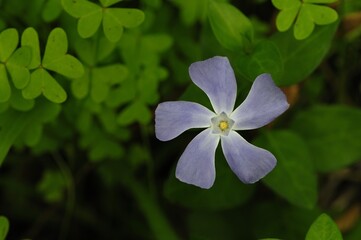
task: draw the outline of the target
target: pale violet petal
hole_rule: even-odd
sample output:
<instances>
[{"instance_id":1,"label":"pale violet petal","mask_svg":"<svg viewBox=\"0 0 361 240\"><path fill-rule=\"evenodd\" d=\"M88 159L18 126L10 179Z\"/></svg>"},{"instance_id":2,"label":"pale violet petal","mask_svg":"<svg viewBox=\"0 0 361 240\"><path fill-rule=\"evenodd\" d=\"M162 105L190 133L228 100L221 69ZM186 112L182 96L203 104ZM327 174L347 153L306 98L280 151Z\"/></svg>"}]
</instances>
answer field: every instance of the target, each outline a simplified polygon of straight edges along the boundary
<instances>
[{"instance_id":1,"label":"pale violet petal","mask_svg":"<svg viewBox=\"0 0 361 240\"><path fill-rule=\"evenodd\" d=\"M255 146L249 143L236 132L235 131L231 131L228 136L222 136L221 139L222 150L229 165L233 171L243 183L252 183L256 182L262 178L270 172L275 166L277 161L275 157L269 151Z\"/></svg>"},{"instance_id":2,"label":"pale violet petal","mask_svg":"<svg viewBox=\"0 0 361 240\"><path fill-rule=\"evenodd\" d=\"M220 137L216 134L212 134L210 127L197 135L188 145L179 160L176 169L176 176L180 181L197 186L202 188L209 189L213 185L215 178L215 152L219 142Z\"/></svg>"},{"instance_id":3,"label":"pale violet petal","mask_svg":"<svg viewBox=\"0 0 361 240\"><path fill-rule=\"evenodd\" d=\"M247 97L243 103L238 107L233 112L230 117L236 122L233 129L238 130L245 130L258 128L263 126L269 123L288 109L289 105L286 98L285 94L275 84L272 79L270 74L261 74L255 80Z\"/></svg>"},{"instance_id":4,"label":"pale violet petal","mask_svg":"<svg viewBox=\"0 0 361 240\"><path fill-rule=\"evenodd\" d=\"M167 141L172 139L176 137L185 131L191 128L205 128L211 126L211 118L215 116L215 113L214 113L205 107L197 103L190 102L184 101L172 101L160 103L157 107L155 111L155 133L157 138L162 141Z\"/></svg>"},{"instance_id":5,"label":"pale violet petal","mask_svg":"<svg viewBox=\"0 0 361 240\"><path fill-rule=\"evenodd\" d=\"M227 57L221 57L217 56L203 61L196 62L190 65L189 69L189 73L191 78L194 83L206 93L209 98L214 109L217 114L224 112L228 115L232 112L234 107L237 91L237 86L235 76L233 70Z\"/></svg>"}]
</instances>

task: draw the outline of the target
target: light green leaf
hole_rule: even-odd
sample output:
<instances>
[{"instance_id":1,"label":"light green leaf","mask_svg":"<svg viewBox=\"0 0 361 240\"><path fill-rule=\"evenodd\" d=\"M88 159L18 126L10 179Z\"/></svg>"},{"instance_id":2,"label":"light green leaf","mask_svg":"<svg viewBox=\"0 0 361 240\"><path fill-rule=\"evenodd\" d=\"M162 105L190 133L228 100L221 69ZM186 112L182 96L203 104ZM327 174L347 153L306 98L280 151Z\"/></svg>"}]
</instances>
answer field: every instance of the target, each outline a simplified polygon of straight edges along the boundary
<instances>
[{"instance_id":1,"label":"light green leaf","mask_svg":"<svg viewBox=\"0 0 361 240\"><path fill-rule=\"evenodd\" d=\"M3 102L7 102L9 99L11 95L11 90L7 75L6 69L4 65L0 63L0 103Z\"/></svg>"},{"instance_id":2,"label":"light green leaf","mask_svg":"<svg viewBox=\"0 0 361 240\"><path fill-rule=\"evenodd\" d=\"M23 90L23 94L24 98L29 99L33 99L37 97L42 94L49 100L55 103L61 103L65 101L67 97L67 95L63 88L57 82L45 69L40 68L32 72L30 82L27 87Z\"/></svg>"},{"instance_id":3,"label":"light green leaf","mask_svg":"<svg viewBox=\"0 0 361 240\"><path fill-rule=\"evenodd\" d=\"M290 28L294 21L299 11L299 9L301 4L299 1L299 5L296 6L292 8L288 8L281 11L279 13L277 16L276 21L276 25L278 30L282 32L287 30Z\"/></svg>"},{"instance_id":4,"label":"light green leaf","mask_svg":"<svg viewBox=\"0 0 361 240\"><path fill-rule=\"evenodd\" d=\"M0 34L0 61L4 62L8 61L7 60L12 54L18 45L19 39L18 31L16 29L12 28L4 30Z\"/></svg>"},{"instance_id":5,"label":"light green leaf","mask_svg":"<svg viewBox=\"0 0 361 240\"><path fill-rule=\"evenodd\" d=\"M0 240L5 240L9 229L9 222L7 218L3 216L0 216Z\"/></svg>"},{"instance_id":6,"label":"light green leaf","mask_svg":"<svg viewBox=\"0 0 361 240\"><path fill-rule=\"evenodd\" d=\"M137 9L130 9L112 8L108 8L104 10L103 23L103 28L105 35L110 41L115 42L119 41L121 37L123 31L123 27L129 28L133 28L139 26L144 20L144 14L141 10Z\"/></svg>"},{"instance_id":7,"label":"light green leaf","mask_svg":"<svg viewBox=\"0 0 361 240\"><path fill-rule=\"evenodd\" d=\"M334 221L326 214L321 214L314 222L311 226L307 233L305 240L341 240L343 239L340 231Z\"/></svg>"},{"instance_id":8,"label":"light green leaf","mask_svg":"<svg viewBox=\"0 0 361 240\"><path fill-rule=\"evenodd\" d=\"M118 116L117 121L119 125L124 126L128 125L135 122L139 122L139 123L144 125L149 123L151 119L151 115L150 111L146 106L145 104L139 101L136 101L126 107Z\"/></svg>"},{"instance_id":9,"label":"light green leaf","mask_svg":"<svg viewBox=\"0 0 361 240\"><path fill-rule=\"evenodd\" d=\"M28 83L30 79L30 74L28 68L25 68L30 64L31 58L31 48L29 47L22 47L17 49L14 53L9 59L6 65L8 71L16 88L21 89L25 88Z\"/></svg>"},{"instance_id":10,"label":"light green leaf","mask_svg":"<svg viewBox=\"0 0 361 240\"><path fill-rule=\"evenodd\" d=\"M272 0L272 4L278 9L281 10L293 8L297 6L299 7L301 3L300 0Z\"/></svg>"},{"instance_id":11,"label":"light green leaf","mask_svg":"<svg viewBox=\"0 0 361 240\"><path fill-rule=\"evenodd\" d=\"M45 66L53 61L58 58L61 57L66 54L68 47L68 42L66 34L64 30L60 28L55 28L49 34L42 63Z\"/></svg>"},{"instance_id":12,"label":"light green leaf","mask_svg":"<svg viewBox=\"0 0 361 240\"><path fill-rule=\"evenodd\" d=\"M43 61L42 61L44 68L54 71L60 74L70 78L80 78L84 74L84 70L82 65L79 60L72 56L68 54L66 54L68 46L67 36L63 29L59 28L55 28L49 35L44 55Z\"/></svg>"},{"instance_id":13,"label":"light green leaf","mask_svg":"<svg viewBox=\"0 0 361 240\"><path fill-rule=\"evenodd\" d=\"M304 3L303 8L307 10L312 19L316 24L323 25L329 24L336 21L338 19L338 15L336 11L335 10L331 8L326 6L322 6L311 4L305 4Z\"/></svg>"},{"instance_id":14,"label":"light green leaf","mask_svg":"<svg viewBox=\"0 0 361 240\"><path fill-rule=\"evenodd\" d=\"M248 49L253 41L253 27L249 19L238 9L230 4L226 3L211 1L209 5L208 19L209 19L214 35L222 46L230 50Z\"/></svg>"},{"instance_id":15,"label":"light green leaf","mask_svg":"<svg viewBox=\"0 0 361 240\"><path fill-rule=\"evenodd\" d=\"M94 3L87 0L61 0L62 5L65 11L69 13L72 16L76 18L80 18L81 17L97 10L101 7L100 6Z\"/></svg>"},{"instance_id":16,"label":"light green leaf","mask_svg":"<svg viewBox=\"0 0 361 240\"><path fill-rule=\"evenodd\" d=\"M108 7L112 5L121 1L123 0L99 0L103 7Z\"/></svg>"},{"instance_id":17,"label":"light green leaf","mask_svg":"<svg viewBox=\"0 0 361 240\"><path fill-rule=\"evenodd\" d=\"M79 35L83 38L87 38L93 36L99 28L100 25L103 18L103 12L102 8L98 7L98 8L84 15L79 19L77 28L78 30Z\"/></svg>"},{"instance_id":18,"label":"light green leaf","mask_svg":"<svg viewBox=\"0 0 361 240\"><path fill-rule=\"evenodd\" d=\"M60 56L44 66L46 69L51 70L69 78L78 78L82 77L84 73L84 69L82 64L79 60L72 56L68 54L62 56Z\"/></svg>"},{"instance_id":19,"label":"light green leaf","mask_svg":"<svg viewBox=\"0 0 361 240\"><path fill-rule=\"evenodd\" d=\"M361 138L361 128L359 127L361 120L361 110L354 108L340 105L328 106L324 106L320 105L299 113L291 124L292 129L296 131L307 143L309 147L311 155L317 169L321 171L332 171L347 166L360 160L361 154L361 141L357 141Z\"/></svg>"},{"instance_id":20,"label":"light green leaf","mask_svg":"<svg viewBox=\"0 0 361 240\"><path fill-rule=\"evenodd\" d=\"M315 206L317 198L317 178L307 146L303 140L296 134L290 131L273 131L260 136L256 141L257 145L268 150L275 155L277 162L275 169L266 176L262 181L275 192L293 204L297 206L310 209Z\"/></svg>"},{"instance_id":21,"label":"light green leaf","mask_svg":"<svg viewBox=\"0 0 361 240\"><path fill-rule=\"evenodd\" d=\"M311 16L309 11L302 5L301 9L300 10L296 21L294 27L294 35L297 40L302 40L310 36L314 29L315 24L314 23Z\"/></svg>"},{"instance_id":22,"label":"light green leaf","mask_svg":"<svg viewBox=\"0 0 361 240\"><path fill-rule=\"evenodd\" d=\"M291 71L284 71L282 77L277 83L281 85L289 85L297 83L303 80L315 70L329 50L333 37L338 25L338 22L326 26L320 27L308 38L302 41L294 39L292 31L288 31L283 33L278 33L271 37L271 39L276 45L280 51L284 69L294 69Z\"/></svg>"},{"instance_id":23,"label":"light green leaf","mask_svg":"<svg viewBox=\"0 0 361 240\"><path fill-rule=\"evenodd\" d=\"M21 45L30 47L32 51L31 52L32 59L28 67L29 69L33 69L37 68L40 64L41 60L40 51L38 34L34 28L26 28L22 35L21 41Z\"/></svg>"},{"instance_id":24,"label":"light green leaf","mask_svg":"<svg viewBox=\"0 0 361 240\"><path fill-rule=\"evenodd\" d=\"M253 51L250 55L240 54L236 61L236 65L238 72L240 72L242 76L250 81L254 81L257 76L263 73L270 73L276 83L280 80L283 74L283 63L281 54L277 46L271 41L261 41L254 47Z\"/></svg>"}]
</instances>

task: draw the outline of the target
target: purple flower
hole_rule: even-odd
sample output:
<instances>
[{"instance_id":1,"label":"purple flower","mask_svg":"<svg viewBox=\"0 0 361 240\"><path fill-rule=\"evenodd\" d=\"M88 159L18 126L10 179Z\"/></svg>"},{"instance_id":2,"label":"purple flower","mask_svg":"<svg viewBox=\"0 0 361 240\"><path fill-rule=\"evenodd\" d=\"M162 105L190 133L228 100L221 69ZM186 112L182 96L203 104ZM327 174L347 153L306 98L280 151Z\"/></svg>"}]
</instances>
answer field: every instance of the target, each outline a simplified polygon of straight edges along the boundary
<instances>
[{"instance_id":1,"label":"purple flower","mask_svg":"<svg viewBox=\"0 0 361 240\"><path fill-rule=\"evenodd\" d=\"M216 56L207 60L193 63L189 68L189 73L193 82L207 94L215 112L197 103L182 101L160 102L155 112L155 129L156 137L162 141L167 141L176 137L185 131L192 128L206 128L189 143L179 160L176 169L176 177L184 182L208 189L213 185L215 178L215 152L220 140L224 155L230 167L243 183L253 183L261 179L276 166L276 158L268 151L255 146L249 143L235 131L238 130L246 130L259 128L267 124L288 109L289 105L284 94L274 83L269 74L261 74L255 80L245 101L234 110L237 91L236 79L228 58Z\"/></svg>"}]
</instances>

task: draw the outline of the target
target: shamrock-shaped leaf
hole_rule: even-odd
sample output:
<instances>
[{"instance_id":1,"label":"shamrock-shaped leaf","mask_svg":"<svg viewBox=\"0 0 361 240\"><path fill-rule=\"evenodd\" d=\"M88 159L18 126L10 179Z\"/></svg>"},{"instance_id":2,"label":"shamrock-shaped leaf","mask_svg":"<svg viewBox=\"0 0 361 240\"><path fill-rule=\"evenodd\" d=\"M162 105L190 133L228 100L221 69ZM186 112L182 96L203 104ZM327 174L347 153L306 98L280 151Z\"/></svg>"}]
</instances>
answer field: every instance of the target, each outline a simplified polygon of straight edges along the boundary
<instances>
[{"instance_id":1,"label":"shamrock-shaped leaf","mask_svg":"<svg viewBox=\"0 0 361 240\"><path fill-rule=\"evenodd\" d=\"M151 115L150 111L144 103L140 101L135 101L126 108L119 115L117 120L119 125L125 126L130 124L136 121L142 124L147 124L151 119Z\"/></svg>"},{"instance_id":2,"label":"shamrock-shaped leaf","mask_svg":"<svg viewBox=\"0 0 361 240\"><path fill-rule=\"evenodd\" d=\"M281 10L277 17L276 21L276 25L279 31L287 31L295 21L293 32L296 39L301 40L306 38L314 31L315 24L320 25L324 25L329 24L336 21L338 17L337 11L329 7L320 5L317 4L326 3L331 3L336 1L334 0L305 0L301 2L300 0L272 0L273 5L280 10Z\"/></svg>"},{"instance_id":3,"label":"shamrock-shaped leaf","mask_svg":"<svg viewBox=\"0 0 361 240\"><path fill-rule=\"evenodd\" d=\"M17 89L22 89L28 84L30 76L29 71L26 67L29 65L31 58L31 51L28 47L23 47L16 49L19 42L19 38L18 33L16 29L7 29L0 33L0 102L5 102L9 100L11 96L11 89L10 84L8 78L8 73Z\"/></svg>"},{"instance_id":4,"label":"shamrock-shaped leaf","mask_svg":"<svg viewBox=\"0 0 361 240\"><path fill-rule=\"evenodd\" d=\"M47 0L43 7L42 16L42 17L46 22L50 22L53 21L58 18L62 11L62 8L60 0Z\"/></svg>"},{"instance_id":5,"label":"shamrock-shaped leaf","mask_svg":"<svg viewBox=\"0 0 361 240\"><path fill-rule=\"evenodd\" d=\"M124 27L129 28L133 28L138 26L144 21L144 13L140 10L137 9L109 8L109 6L113 5L121 0L101 0L101 6L86 0L62 0L62 4L64 8L69 14L78 19L78 32L81 37L86 38L93 36L101 24L102 23L105 36L112 42L117 42L121 38Z\"/></svg>"},{"instance_id":6,"label":"shamrock-shaped leaf","mask_svg":"<svg viewBox=\"0 0 361 240\"><path fill-rule=\"evenodd\" d=\"M22 45L30 47L32 50L32 58L30 68L35 70L31 73L30 82L23 91L24 98L29 99L33 99L42 94L49 100L56 103L60 103L66 101L67 95L62 87L47 70L50 70L69 78L79 78L85 73L82 64L74 57L66 53L68 48L68 44L66 34L61 28L56 28L52 30L48 38L43 59L41 62L38 34L37 36L35 29L29 28L24 31L22 38Z\"/></svg>"}]
</instances>

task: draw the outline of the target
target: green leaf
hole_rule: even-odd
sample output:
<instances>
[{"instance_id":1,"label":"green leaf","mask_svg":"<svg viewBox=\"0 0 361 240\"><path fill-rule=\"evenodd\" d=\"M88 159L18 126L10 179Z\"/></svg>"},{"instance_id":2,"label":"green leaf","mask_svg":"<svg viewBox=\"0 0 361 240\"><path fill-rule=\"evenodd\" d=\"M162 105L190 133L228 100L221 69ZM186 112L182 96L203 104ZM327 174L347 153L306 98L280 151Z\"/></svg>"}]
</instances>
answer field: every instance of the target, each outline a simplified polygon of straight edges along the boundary
<instances>
[{"instance_id":1,"label":"green leaf","mask_svg":"<svg viewBox=\"0 0 361 240\"><path fill-rule=\"evenodd\" d=\"M7 218L3 216L0 216L0 240L5 240L9 229L9 222Z\"/></svg>"},{"instance_id":2,"label":"green leaf","mask_svg":"<svg viewBox=\"0 0 361 240\"><path fill-rule=\"evenodd\" d=\"M76 79L73 79L72 82L71 86L72 92L75 97L79 99L82 99L87 96L89 92L90 78L90 69L86 67L84 75L80 78Z\"/></svg>"},{"instance_id":3,"label":"green leaf","mask_svg":"<svg viewBox=\"0 0 361 240\"><path fill-rule=\"evenodd\" d=\"M359 127L361 120L361 110L354 108L340 105L328 106L324 106L320 105L299 113L295 118L291 124L292 129L296 131L307 143L316 168L321 171L330 171L338 169L359 161L361 154L361 141L356 140L361 138L361 130Z\"/></svg>"},{"instance_id":4,"label":"green leaf","mask_svg":"<svg viewBox=\"0 0 361 240\"><path fill-rule=\"evenodd\" d=\"M254 81L257 76L263 73L270 73L275 81L277 83L282 76L284 71L283 67L283 63L281 54L277 46L271 41L266 40L260 42L254 47L253 51L250 55L240 54L236 61L236 66L238 71L242 76L250 81Z\"/></svg>"},{"instance_id":5,"label":"green leaf","mask_svg":"<svg viewBox=\"0 0 361 240\"><path fill-rule=\"evenodd\" d=\"M33 109L27 112L21 112L10 110L7 111L7 114L3 115L0 119L0 165L2 164L9 150L16 140L21 137L25 129L30 128L35 124L46 123L53 119L60 111L60 106L56 104L51 103L47 102L41 102Z\"/></svg>"},{"instance_id":6,"label":"green leaf","mask_svg":"<svg viewBox=\"0 0 361 240\"><path fill-rule=\"evenodd\" d=\"M0 103L3 102L7 102L9 99L11 95L11 90L7 75L6 69L4 65L0 63Z\"/></svg>"},{"instance_id":7,"label":"green leaf","mask_svg":"<svg viewBox=\"0 0 361 240\"><path fill-rule=\"evenodd\" d=\"M91 12L98 10L100 7L100 6L94 3L87 0L61 0L62 5L65 11L75 18L79 18L90 13Z\"/></svg>"},{"instance_id":8,"label":"green leaf","mask_svg":"<svg viewBox=\"0 0 361 240\"><path fill-rule=\"evenodd\" d=\"M253 27L249 19L238 9L230 4L226 3L211 1L209 5L209 10L208 17L214 34L217 39L222 46L230 50L236 51L242 49L248 49L253 41Z\"/></svg>"},{"instance_id":9,"label":"green leaf","mask_svg":"<svg viewBox=\"0 0 361 240\"><path fill-rule=\"evenodd\" d=\"M276 26L278 30L282 32L288 30L294 22L295 19L299 11L299 9L301 4L302 3L298 2L299 4L292 8L288 8L281 11L279 13L277 16L276 21Z\"/></svg>"},{"instance_id":10,"label":"green leaf","mask_svg":"<svg viewBox=\"0 0 361 240\"><path fill-rule=\"evenodd\" d=\"M315 206L317 198L317 179L308 150L307 146L303 140L296 134L290 131L273 131L260 136L256 142L257 145L268 150L274 154L277 160L277 164L274 170L263 179L263 182L274 191L294 205L301 207L310 209Z\"/></svg>"},{"instance_id":11,"label":"green leaf","mask_svg":"<svg viewBox=\"0 0 361 240\"><path fill-rule=\"evenodd\" d=\"M206 18L207 14L207 8L209 0L196 0L198 1L190 0L173 0L174 3L180 8L181 8L181 16L182 20L186 25L190 25L195 23L198 19L199 20L203 22Z\"/></svg>"},{"instance_id":12,"label":"green leaf","mask_svg":"<svg viewBox=\"0 0 361 240\"><path fill-rule=\"evenodd\" d=\"M324 25L329 24L336 21L338 19L338 15L336 11L333 9L329 7L316 5L312 4L305 4L304 3L303 8L307 10L315 23L320 25Z\"/></svg>"},{"instance_id":13,"label":"green leaf","mask_svg":"<svg viewBox=\"0 0 361 240\"><path fill-rule=\"evenodd\" d=\"M298 6L299 7L301 3L300 0L272 0L272 4L278 9L281 10L293 8Z\"/></svg>"},{"instance_id":14,"label":"green leaf","mask_svg":"<svg viewBox=\"0 0 361 240\"><path fill-rule=\"evenodd\" d=\"M19 40L19 36L17 30L13 28L12 28L4 30L0 34L0 61L5 63L12 54L16 48L18 44Z\"/></svg>"},{"instance_id":15,"label":"green leaf","mask_svg":"<svg viewBox=\"0 0 361 240\"><path fill-rule=\"evenodd\" d=\"M84 15L79 19L78 23L78 27L77 27L79 35L84 38L87 38L93 36L96 32L98 30L103 18L103 10L97 5L95 5L99 7L97 8L94 7L94 10Z\"/></svg>"},{"instance_id":16,"label":"green leaf","mask_svg":"<svg viewBox=\"0 0 361 240\"><path fill-rule=\"evenodd\" d=\"M144 20L144 14L141 10L135 9L108 8L104 10L103 23L103 29L106 37L112 42L117 42L121 38L123 31L123 27L129 28L133 28L139 26Z\"/></svg>"},{"instance_id":17,"label":"green leaf","mask_svg":"<svg viewBox=\"0 0 361 240\"><path fill-rule=\"evenodd\" d=\"M35 29L33 28L26 28L22 35L21 42L22 47L23 46L27 46L31 48L31 54L32 58L30 63L28 67L29 69L33 69L37 68L40 64L41 60L40 51L39 40L38 35Z\"/></svg>"},{"instance_id":18,"label":"green leaf","mask_svg":"<svg viewBox=\"0 0 361 240\"><path fill-rule=\"evenodd\" d=\"M318 66L329 50L333 37L339 23L334 23L323 27L320 27L307 39L300 41L294 39L292 31L288 31L283 33L276 33L271 39L276 45L280 51L283 63L283 68L288 70L283 72L281 79L276 79L276 83L280 85L289 85L297 83L303 80L313 72ZM316 49L315 46L319 46Z\"/></svg>"},{"instance_id":19,"label":"green leaf","mask_svg":"<svg viewBox=\"0 0 361 240\"><path fill-rule=\"evenodd\" d=\"M36 146L36 144L38 144L41 138L43 130L42 125L43 124L33 124L31 128L27 128L24 132L24 141L27 146L32 147Z\"/></svg>"},{"instance_id":20,"label":"green leaf","mask_svg":"<svg viewBox=\"0 0 361 240\"><path fill-rule=\"evenodd\" d=\"M35 101L34 100L30 100L24 99L22 95L20 90L14 89L13 89L10 100L11 106L13 108L20 111L27 111L31 110L34 106L35 105Z\"/></svg>"},{"instance_id":21,"label":"green leaf","mask_svg":"<svg viewBox=\"0 0 361 240\"><path fill-rule=\"evenodd\" d=\"M129 80L126 80L121 86L114 89L111 89L106 100L106 103L108 107L114 108L131 101L136 97L137 89L133 81Z\"/></svg>"},{"instance_id":22,"label":"green leaf","mask_svg":"<svg viewBox=\"0 0 361 240\"><path fill-rule=\"evenodd\" d=\"M341 240L343 239L340 231L337 226L331 218L326 214L321 214L313 223L308 231L305 239L308 240Z\"/></svg>"},{"instance_id":23,"label":"green leaf","mask_svg":"<svg viewBox=\"0 0 361 240\"><path fill-rule=\"evenodd\" d=\"M45 69L41 68L35 70L31 75L30 82L27 87L23 90L23 94L24 98L29 99L33 99L37 97L42 94L49 100L55 103L61 103L65 101L67 97L67 95L63 88L57 82Z\"/></svg>"},{"instance_id":24,"label":"green leaf","mask_svg":"<svg viewBox=\"0 0 361 240\"><path fill-rule=\"evenodd\" d=\"M150 111L145 104L139 101L134 101L134 102L127 106L118 116L117 121L119 125L124 126L131 124L135 122L139 122L139 123L144 125L149 123L151 120L151 115Z\"/></svg>"},{"instance_id":25,"label":"green leaf","mask_svg":"<svg viewBox=\"0 0 361 240\"><path fill-rule=\"evenodd\" d=\"M64 195L64 191L66 187L66 181L62 173L58 171L50 170L46 170L43 174L42 178L40 181L37 186L37 190L41 193L46 201L50 203L53 203L61 201Z\"/></svg>"},{"instance_id":26,"label":"green leaf","mask_svg":"<svg viewBox=\"0 0 361 240\"><path fill-rule=\"evenodd\" d=\"M242 184L236 176L231 170L221 152L222 151L217 151L216 156L216 162L217 176L214 185L209 189L204 189L188 184L182 182L177 179L174 174L175 170L173 169L164 187L164 194L166 198L172 202L183 206L189 208L197 210L222 210L232 208L240 205L246 202L252 195L254 191L254 185L248 185Z\"/></svg>"},{"instance_id":27,"label":"green leaf","mask_svg":"<svg viewBox=\"0 0 361 240\"><path fill-rule=\"evenodd\" d=\"M42 62L43 65L46 65L50 63L56 59L60 56L64 56L66 54L68 47L68 42L66 34L64 30L60 28L55 28L49 34L46 46L45 51Z\"/></svg>"},{"instance_id":28,"label":"green leaf","mask_svg":"<svg viewBox=\"0 0 361 240\"><path fill-rule=\"evenodd\" d=\"M25 88L28 83L30 79L30 74L28 68L25 68L30 64L31 58L31 48L27 47L22 47L17 49L14 53L9 59L6 65L8 71L16 88L21 89Z\"/></svg>"},{"instance_id":29,"label":"green leaf","mask_svg":"<svg viewBox=\"0 0 361 240\"><path fill-rule=\"evenodd\" d=\"M44 5L42 13L42 18L47 22L49 22L53 21L58 18L62 11L62 7L61 2L60 0L48 0Z\"/></svg>"},{"instance_id":30,"label":"green leaf","mask_svg":"<svg viewBox=\"0 0 361 240\"><path fill-rule=\"evenodd\" d=\"M99 0L103 7L108 7L112 5L121 1L123 0Z\"/></svg>"},{"instance_id":31,"label":"green leaf","mask_svg":"<svg viewBox=\"0 0 361 240\"><path fill-rule=\"evenodd\" d=\"M90 75L92 85L91 90L91 94L92 98L95 102L99 103L104 101L108 95L111 86L115 84L119 83L124 80L127 75L127 68L120 64L113 64L115 65L111 65L99 68L94 68Z\"/></svg>"},{"instance_id":32,"label":"green leaf","mask_svg":"<svg viewBox=\"0 0 361 240\"><path fill-rule=\"evenodd\" d=\"M67 77L72 78L80 78L84 74L84 70L81 62L74 57L66 53L68 48L68 43L66 34L63 29L59 28L55 28L49 35L42 63L45 68L56 72Z\"/></svg>"},{"instance_id":33,"label":"green leaf","mask_svg":"<svg viewBox=\"0 0 361 240\"><path fill-rule=\"evenodd\" d=\"M302 8L301 6L297 19L295 23L294 30L294 37L298 40L302 40L310 36L314 29L315 25L315 24L312 19L308 10L302 4Z\"/></svg>"}]
</instances>

